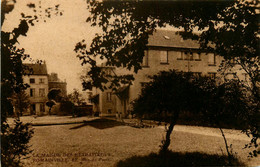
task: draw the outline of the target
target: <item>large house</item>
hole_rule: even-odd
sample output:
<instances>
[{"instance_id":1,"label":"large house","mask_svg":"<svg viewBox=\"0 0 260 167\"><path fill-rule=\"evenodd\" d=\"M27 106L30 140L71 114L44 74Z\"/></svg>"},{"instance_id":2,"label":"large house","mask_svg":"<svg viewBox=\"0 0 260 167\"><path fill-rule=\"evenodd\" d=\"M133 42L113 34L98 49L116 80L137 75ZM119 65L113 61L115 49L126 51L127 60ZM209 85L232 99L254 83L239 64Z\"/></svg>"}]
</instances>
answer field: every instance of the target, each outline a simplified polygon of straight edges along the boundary
<instances>
[{"instance_id":1,"label":"large house","mask_svg":"<svg viewBox=\"0 0 260 167\"><path fill-rule=\"evenodd\" d=\"M25 112L24 115L45 115L49 114L49 107L46 106L46 102L48 101L48 92L52 89L60 89L61 91L61 95L66 97L67 93L67 85L66 81L61 81L56 73L52 73L48 76L47 67L45 62L45 60L43 64L24 64L27 68L26 73L29 75L24 75L23 77L24 83L29 85L30 87L26 89L26 93L29 97L29 98L31 105L29 110L26 114Z\"/></svg>"},{"instance_id":2,"label":"large house","mask_svg":"<svg viewBox=\"0 0 260 167\"><path fill-rule=\"evenodd\" d=\"M26 84L30 85L30 86L26 91L30 98L31 105L29 114L34 115L44 115L47 113L48 109L46 106L46 103L48 99L47 96L49 88L48 87L48 77L47 68L45 63L41 64L25 64L28 68L31 73L30 75L24 75L23 79Z\"/></svg>"},{"instance_id":3,"label":"large house","mask_svg":"<svg viewBox=\"0 0 260 167\"><path fill-rule=\"evenodd\" d=\"M199 48L199 43L196 41L188 39L189 40L184 40L181 36L177 35L172 31L158 30L149 37L148 42L148 50L145 51L145 56L143 59L143 68L139 70L137 74L133 73L135 79L132 85L128 86L122 86L118 91L122 93L126 94L127 99L121 97L109 90L102 91L98 89L93 89L93 97L95 98L94 111L99 112L101 116L114 116L116 115L127 116L127 115L131 109L131 102L138 97L141 92L141 89L149 80L148 76L154 75L161 71L165 70L174 69L180 71L187 72L191 72L197 75L207 75L214 78L218 75L218 70L223 58L213 53L208 53L204 51ZM130 73L126 70L121 68L102 66L104 70L108 71L112 71L117 74L123 74ZM231 70L230 75L233 74Z\"/></svg>"}]
</instances>

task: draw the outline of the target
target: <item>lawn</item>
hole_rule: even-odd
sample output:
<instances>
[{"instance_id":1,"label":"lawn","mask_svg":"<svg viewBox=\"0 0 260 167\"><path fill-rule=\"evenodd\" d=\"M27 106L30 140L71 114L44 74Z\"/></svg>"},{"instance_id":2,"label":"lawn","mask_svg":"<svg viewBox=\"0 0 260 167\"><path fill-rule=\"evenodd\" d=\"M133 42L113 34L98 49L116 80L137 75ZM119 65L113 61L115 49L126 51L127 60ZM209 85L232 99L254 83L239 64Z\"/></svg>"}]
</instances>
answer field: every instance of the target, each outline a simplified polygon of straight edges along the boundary
<instances>
[{"instance_id":1,"label":"lawn","mask_svg":"<svg viewBox=\"0 0 260 167\"><path fill-rule=\"evenodd\" d=\"M89 167L116 166L128 166L125 164L131 164L138 165L144 164L152 159L161 159L160 155L157 154L161 140L165 133L163 127L147 128L136 128L124 125L123 123L109 120L98 120L94 121L90 121L83 124L40 126L34 127L35 133L30 143L33 147L30 147L34 150L29 159L24 160L26 166L85 166ZM175 151L169 154L170 159L181 158L183 163L184 162L183 158L192 157L199 160L198 155L203 158L199 161L204 161L205 157L209 159L217 159L213 156L226 154L223 139L212 135L205 135L177 130L172 133L172 142L169 149ZM260 161L256 159L251 160L247 158L248 150L242 149L247 140L238 140L234 138L230 138L227 142L232 143L233 151L237 153L237 158L247 165L254 166L259 165Z\"/></svg>"}]
</instances>

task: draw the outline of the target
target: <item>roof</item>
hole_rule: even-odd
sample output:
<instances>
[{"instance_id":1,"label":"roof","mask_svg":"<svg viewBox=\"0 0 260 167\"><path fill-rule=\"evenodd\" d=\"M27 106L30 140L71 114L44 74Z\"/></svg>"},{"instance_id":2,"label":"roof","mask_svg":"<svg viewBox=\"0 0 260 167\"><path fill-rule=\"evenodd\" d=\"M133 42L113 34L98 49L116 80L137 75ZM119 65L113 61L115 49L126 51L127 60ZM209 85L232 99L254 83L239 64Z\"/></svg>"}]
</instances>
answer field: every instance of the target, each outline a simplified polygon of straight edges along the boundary
<instances>
[{"instance_id":1,"label":"roof","mask_svg":"<svg viewBox=\"0 0 260 167\"><path fill-rule=\"evenodd\" d=\"M190 39L184 40L181 36L176 34L176 31L164 30L157 30L152 34L154 35L149 36L148 42L148 46L155 46L168 47L185 48L198 49L200 46L198 42L199 41L192 40Z\"/></svg>"},{"instance_id":2,"label":"roof","mask_svg":"<svg viewBox=\"0 0 260 167\"><path fill-rule=\"evenodd\" d=\"M24 64L25 66L29 68L30 69L26 69L25 72L26 74L30 73L28 74L37 75L47 75L47 67L45 63L43 64Z\"/></svg>"}]
</instances>

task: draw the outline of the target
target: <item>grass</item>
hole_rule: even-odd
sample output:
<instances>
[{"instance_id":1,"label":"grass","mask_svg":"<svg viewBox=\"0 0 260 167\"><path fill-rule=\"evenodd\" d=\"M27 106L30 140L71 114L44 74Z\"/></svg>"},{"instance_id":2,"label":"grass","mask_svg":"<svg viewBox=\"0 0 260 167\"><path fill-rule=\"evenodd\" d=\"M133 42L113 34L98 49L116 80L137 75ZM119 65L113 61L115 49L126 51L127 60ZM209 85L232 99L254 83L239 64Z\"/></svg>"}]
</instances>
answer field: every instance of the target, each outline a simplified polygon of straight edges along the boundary
<instances>
[{"instance_id":1,"label":"grass","mask_svg":"<svg viewBox=\"0 0 260 167\"><path fill-rule=\"evenodd\" d=\"M169 151L168 153L162 154L151 153L151 154L144 156L134 156L118 162L116 166L119 167L172 167L177 166L175 167L184 166L230 166L228 162L228 157L226 156L214 155L204 154L206 153L193 152L181 153ZM237 166L243 166L246 165L236 159L234 159L232 163L232 165Z\"/></svg>"},{"instance_id":2,"label":"grass","mask_svg":"<svg viewBox=\"0 0 260 167\"><path fill-rule=\"evenodd\" d=\"M151 161L151 159L159 159L164 158L157 154L162 138L165 134L164 129L158 127L152 128L134 128L115 121L98 119L100 120L86 122L78 125L66 125L44 126L39 126L35 127L35 133L30 143L34 151L29 159L24 160L26 166L56 166L83 166L96 167L117 166L130 163ZM178 163L185 161L185 158L190 157L194 157L190 162L196 162L195 159L200 159L197 157L202 157L202 161L203 157L210 160L215 159L215 155L219 156L220 161L215 161L218 163L225 161L225 158L221 159L221 157L225 156L224 143L221 137L210 136L178 131L174 131L171 137L172 142L169 149L175 151L169 154L169 164L173 163L170 159L184 159ZM250 150L242 149L247 142L242 140L228 139L228 142L233 144L233 151L238 152L237 156L245 165L255 166L260 164L259 159L247 159L248 151ZM44 161L37 161L40 159L44 159ZM68 161L60 161L66 159ZM55 157L54 155L60 155Z\"/></svg>"}]
</instances>

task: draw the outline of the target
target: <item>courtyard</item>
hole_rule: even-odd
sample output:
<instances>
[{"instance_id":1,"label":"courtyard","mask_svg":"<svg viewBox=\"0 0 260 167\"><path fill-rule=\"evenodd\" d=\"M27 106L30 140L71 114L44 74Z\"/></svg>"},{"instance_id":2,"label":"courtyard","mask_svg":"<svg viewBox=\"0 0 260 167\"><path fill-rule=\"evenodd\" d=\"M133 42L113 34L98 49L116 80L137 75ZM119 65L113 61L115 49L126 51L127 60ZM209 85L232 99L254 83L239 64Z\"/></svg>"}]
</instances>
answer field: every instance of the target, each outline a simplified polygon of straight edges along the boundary
<instances>
[{"instance_id":1,"label":"courtyard","mask_svg":"<svg viewBox=\"0 0 260 167\"><path fill-rule=\"evenodd\" d=\"M21 118L24 122L32 120L39 120L34 122L34 135L30 142L31 148L33 151L27 159L23 160L25 166L94 166L98 167L115 166L132 166L130 164L138 163L138 165L143 166L157 155L161 141L165 134L164 126L157 126L150 128L137 128L123 122L111 119L99 118L91 118L85 117L77 118L65 117L48 116L35 118L29 117ZM171 142L170 149L174 157L174 154L182 155L189 157L203 156L209 158L213 158L217 155L221 156L226 154L224 142L218 129L205 127L177 125L174 130L171 136ZM244 145L249 142L249 138L245 135L240 133L238 130L224 129L228 142L232 147L233 152L241 162L247 166L256 166L260 164L260 160L256 158L247 158L249 149L243 149ZM54 121L60 120L59 124L54 124L50 120ZM44 120L49 120L48 124L44 124ZM67 124L62 125L62 121Z\"/></svg>"}]
</instances>

